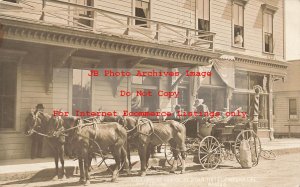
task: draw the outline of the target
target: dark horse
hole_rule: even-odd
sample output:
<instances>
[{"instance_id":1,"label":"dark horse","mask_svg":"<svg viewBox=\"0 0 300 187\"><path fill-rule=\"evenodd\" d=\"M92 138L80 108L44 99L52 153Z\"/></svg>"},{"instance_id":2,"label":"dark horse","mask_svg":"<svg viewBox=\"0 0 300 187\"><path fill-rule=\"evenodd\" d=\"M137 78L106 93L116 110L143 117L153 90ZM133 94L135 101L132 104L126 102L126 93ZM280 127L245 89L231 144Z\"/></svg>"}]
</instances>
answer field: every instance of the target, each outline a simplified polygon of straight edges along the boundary
<instances>
[{"instance_id":1,"label":"dark horse","mask_svg":"<svg viewBox=\"0 0 300 187\"><path fill-rule=\"evenodd\" d=\"M74 126L70 126L66 127L66 131L70 139L71 144L73 145L73 149L77 157L79 162L80 174L80 181L86 184L90 184L90 179L88 171L90 164L92 154L100 154L110 152L113 156L115 160L116 164L113 173L112 177L112 181L116 181L119 171L121 167L121 160L124 160L125 167L128 168L128 162L126 150L124 146L127 140L127 135L126 131L122 126L115 122L107 123L95 123L93 122L84 124L80 119L77 124L75 122Z\"/></svg>"},{"instance_id":2,"label":"dark horse","mask_svg":"<svg viewBox=\"0 0 300 187\"><path fill-rule=\"evenodd\" d=\"M54 117L42 112L31 112L27 118L26 117L27 128L25 134L27 135L31 135L34 133L47 137L50 146L53 150L54 154L56 170L56 175L54 179L58 179L59 173L58 162L59 158L62 166L62 178L65 178L64 161L64 151L65 135L62 133L64 129L63 124L63 120L59 117ZM40 129L43 129L43 134Z\"/></svg>"},{"instance_id":3,"label":"dark horse","mask_svg":"<svg viewBox=\"0 0 300 187\"><path fill-rule=\"evenodd\" d=\"M177 162L179 158L179 152L181 153L182 159L182 168L181 173L185 172L185 157L186 157L185 153L186 149L185 142L186 134L186 130L184 125L178 122L173 120L169 120L164 122L157 123L153 123L148 119L143 118L136 119L132 117L124 117L124 126L128 129L128 133L129 139L133 139L138 145L138 151L141 163L141 176L145 176L151 151L154 146L160 145L165 143L169 143L172 149L175 160ZM170 172L174 172L177 168L177 164L174 164Z\"/></svg>"}]
</instances>

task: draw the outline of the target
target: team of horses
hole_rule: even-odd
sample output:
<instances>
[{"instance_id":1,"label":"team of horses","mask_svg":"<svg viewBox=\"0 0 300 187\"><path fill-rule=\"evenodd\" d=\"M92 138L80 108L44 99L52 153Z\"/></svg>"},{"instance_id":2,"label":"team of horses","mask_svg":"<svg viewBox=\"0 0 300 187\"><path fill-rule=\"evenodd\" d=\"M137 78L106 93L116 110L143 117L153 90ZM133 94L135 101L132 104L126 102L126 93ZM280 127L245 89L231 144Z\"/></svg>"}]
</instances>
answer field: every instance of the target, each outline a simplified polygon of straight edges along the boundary
<instances>
[{"instance_id":1,"label":"team of horses","mask_svg":"<svg viewBox=\"0 0 300 187\"><path fill-rule=\"evenodd\" d=\"M92 158L99 156L103 156L104 153L111 153L116 163L112 175L111 181L116 181L120 170L125 169L129 175L131 166L130 159L130 150L129 146L131 142L137 143L139 157L141 164L141 176L145 176L151 152L155 146L167 143L170 144L176 162L178 161L180 153L182 158L182 166L181 173L185 172L185 153L186 149L185 144L186 130L184 125L174 120L169 120L162 122L153 122L146 118L122 117L124 116L108 117L90 121L86 121L78 117L71 117L51 116L45 113L32 111L28 116L26 120L27 126L25 133L29 135L36 133L46 137L49 141L54 153L56 172L55 178L58 178L59 172L58 161L60 160L62 167L63 178L65 178L64 165L64 146L66 145L69 154L73 153L78 160L80 172L80 182L86 184L90 183L89 169L91 165ZM170 171L173 172L177 169L177 164L174 164ZM43 128L43 133L39 130Z\"/></svg>"}]
</instances>

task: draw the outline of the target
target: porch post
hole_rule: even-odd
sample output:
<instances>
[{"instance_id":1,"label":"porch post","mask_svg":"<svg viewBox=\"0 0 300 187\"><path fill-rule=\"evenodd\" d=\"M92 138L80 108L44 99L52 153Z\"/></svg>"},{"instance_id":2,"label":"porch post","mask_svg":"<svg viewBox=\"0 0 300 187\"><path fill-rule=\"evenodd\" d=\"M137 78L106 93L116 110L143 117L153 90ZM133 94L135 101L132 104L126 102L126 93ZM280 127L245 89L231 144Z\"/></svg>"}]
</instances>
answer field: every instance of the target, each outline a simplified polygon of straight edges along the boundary
<instances>
[{"instance_id":1,"label":"porch post","mask_svg":"<svg viewBox=\"0 0 300 187\"><path fill-rule=\"evenodd\" d=\"M273 118L273 104L274 106L273 99L273 79L272 75L269 75L268 88L269 86L269 111L268 109L269 115L268 114L269 118L269 131L270 129L269 133L269 136L270 140L274 140L274 135Z\"/></svg>"}]
</instances>

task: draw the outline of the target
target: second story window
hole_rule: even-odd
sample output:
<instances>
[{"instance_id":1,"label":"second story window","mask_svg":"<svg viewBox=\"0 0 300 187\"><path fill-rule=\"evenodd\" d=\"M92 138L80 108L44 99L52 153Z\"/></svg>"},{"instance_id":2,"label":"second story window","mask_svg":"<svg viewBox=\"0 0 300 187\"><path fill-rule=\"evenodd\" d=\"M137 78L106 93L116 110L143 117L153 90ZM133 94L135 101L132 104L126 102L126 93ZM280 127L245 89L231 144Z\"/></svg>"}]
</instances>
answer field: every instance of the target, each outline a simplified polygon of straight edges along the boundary
<instances>
[{"instance_id":1,"label":"second story window","mask_svg":"<svg viewBox=\"0 0 300 187\"><path fill-rule=\"evenodd\" d=\"M135 16L141 18L150 19L150 4L149 0L135 0ZM138 25L144 27L149 27L148 23L146 22L148 21L140 20L136 19L135 21L135 25Z\"/></svg>"},{"instance_id":2,"label":"second story window","mask_svg":"<svg viewBox=\"0 0 300 187\"><path fill-rule=\"evenodd\" d=\"M272 5L268 4L262 4L263 20L263 29L262 27L263 33L263 52L268 53L272 53L274 52L275 42L274 44L273 26L273 22L274 16L278 8Z\"/></svg>"},{"instance_id":3,"label":"second story window","mask_svg":"<svg viewBox=\"0 0 300 187\"><path fill-rule=\"evenodd\" d=\"M198 30L209 31L210 29L210 12L209 14L210 6L210 0L198 0L197 3L197 13Z\"/></svg>"},{"instance_id":4,"label":"second story window","mask_svg":"<svg viewBox=\"0 0 300 187\"><path fill-rule=\"evenodd\" d=\"M93 25L93 21L91 20L93 16L92 11L89 11L83 8L78 8L77 11L77 18L74 19L79 23L79 26L81 26L80 24L86 25L87 26L91 26ZM89 6L93 6L93 0L76 0L76 4L80 5Z\"/></svg>"},{"instance_id":5,"label":"second story window","mask_svg":"<svg viewBox=\"0 0 300 187\"><path fill-rule=\"evenodd\" d=\"M244 47L244 5L238 4L239 3L234 3L233 6L233 28L234 40L233 42L234 46L240 47Z\"/></svg>"},{"instance_id":6,"label":"second story window","mask_svg":"<svg viewBox=\"0 0 300 187\"><path fill-rule=\"evenodd\" d=\"M264 42L264 52L269 53L273 53L273 48L274 44L273 43L273 15L270 13L266 13L266 11L263 15L263 26L264 34L263 32Z\"/></svg>"}]
</instances>

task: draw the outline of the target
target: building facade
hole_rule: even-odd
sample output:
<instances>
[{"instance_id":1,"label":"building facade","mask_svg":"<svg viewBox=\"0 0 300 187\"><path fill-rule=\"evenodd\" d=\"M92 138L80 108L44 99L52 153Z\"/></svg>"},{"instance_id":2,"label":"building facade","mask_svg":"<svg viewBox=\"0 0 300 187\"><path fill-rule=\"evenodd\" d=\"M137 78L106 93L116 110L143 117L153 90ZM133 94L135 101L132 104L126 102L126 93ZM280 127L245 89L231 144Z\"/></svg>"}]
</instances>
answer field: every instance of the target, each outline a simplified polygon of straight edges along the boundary
<instances>
[{"instance_id":1,"label":"building facade","mask_svg":"<svg viewBox=\"0 0 300 187\"><path fill-rule=\"evenodd\" d=\"M43 103L48 113L60 108L73 114L79 109L83 111L96 111L100 108L105 111L134 111L137 105L139 109L154 111L172 111L176 104L181 104L186 111L192 111L192 104L196 98L203 98L211 111L233 111L240 107L251 116L253 112L253 86L259 85L263 88L260 98L259 131L260 136L268 137L272 127L273 81L286 75L284 31L283 0L262 1L258 0L112 0L48 0L38 1L0 0L0 46L1 84L0 159L19 158L28 157L30 152L30 138L23 135L26 116L37 103ZM104 76L104 71L109 69L115 71L128 71L134 74L138 71L177 71L181 72L179 77L163 76L156 77L120 76ZM150 96L139 100L134 96L126 97L119 96L122 90L133 92L139 90L154 92L159 90L176 91L180 93L178 98ZM184 75L185 70L211 71L213 76L201 77L189 77ZM90 70L99 70L100 76L88 76Z\"/></svg>"},{"instance_id":2,"label":"building facade","mask_svg":"<svg viewBox=\"0 0 300 187\"><path fill-rule=\"evenodd\" d=\"M288 62L288 74L284 83L280 81L276 81L274 84L274 106L273 104L274 111L273 118L274 124L275 136L293 136L299 137L300 133L299 110L300 112L300 89L299 91L300 84L299 82L300 60L294 60Z\"/></svg>"}]
</instances>

